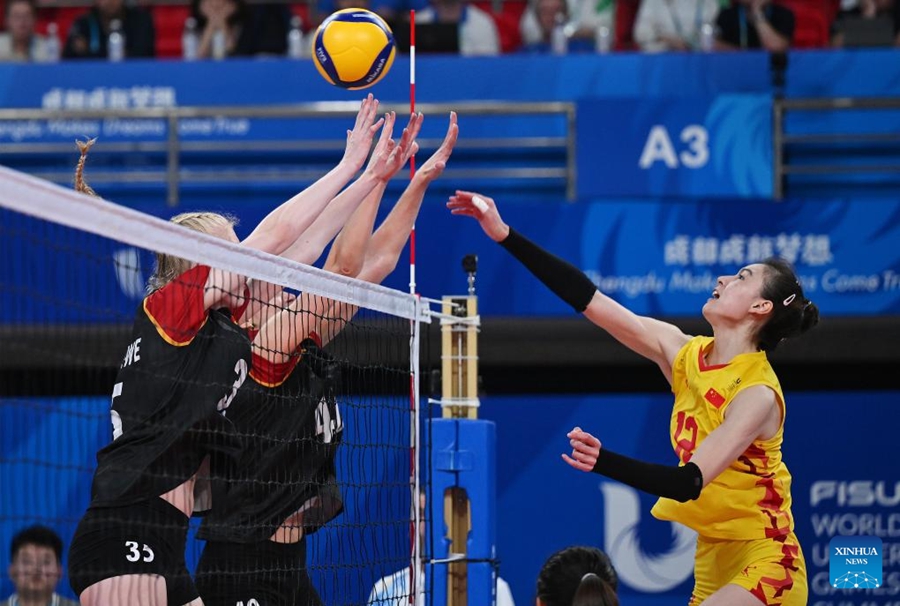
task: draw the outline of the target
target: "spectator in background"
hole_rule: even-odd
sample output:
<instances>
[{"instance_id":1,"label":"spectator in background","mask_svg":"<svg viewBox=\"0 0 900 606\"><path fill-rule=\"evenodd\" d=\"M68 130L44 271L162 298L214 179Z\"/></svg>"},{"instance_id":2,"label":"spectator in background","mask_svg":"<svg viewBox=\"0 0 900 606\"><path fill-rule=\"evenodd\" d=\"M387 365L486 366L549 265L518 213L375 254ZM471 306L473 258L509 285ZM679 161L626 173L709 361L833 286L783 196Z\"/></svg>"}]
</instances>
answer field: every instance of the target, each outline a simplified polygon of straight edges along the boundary
<instances>
[{"instance_id":1,"label":"spectator in background","mask_svg":"<svg viewBox=\"0 0 900 606\"><path fill-rule=\"evenodd\" d=\"M416 13L416 23L456 23L459 27L459 46L460 54L464 56L495 55L500 54L500 43L499 34L496 24L491 16L466 0L430 0L430 6Z\"/></svg>"},{"instance_id":2,"label":"spectator in background","mask_svg":"<svg viewBox=\"0 0 900 606\"><path fill-rule=\"evenodd\" d=\"M610 43L614 43L616 0L565 0L565 14L571 30L571 39L578 42L585 41L585 46L593 47L597 31L601 26L609 29L611 38ZM532 0L527 9L523 12L520 24L520 30L523 46L527 49L547 43L547 23L537 14L542 10L547 11L546 6L541 6L540 0Z\"/></svg>"},{"instance_id":3,"label":"spectator in background","mask_svg":"<svg viewBox=\"0 0 900 606\"><path fill-rule=\"evenodd\" d=\"M35 33L36 9L33 0L8 0L6 7L5 22L7 31L0 34L0 61L47 61L46 38Z\"/></svg>"},{"instance_id":4,"label":"spectator in background","mask_svg":"<svg viewBox=\"0 0 900 606\"><path fill-rule=\"evenodd\" d=\"M567 47L569 52L585 51L590 52L594 50L594 32L579 32L574 28L578 27L569 19L567 0L532 0L532 6L528 9L531 13L537 27L536 35L530 36L528 41L523 41L522 51L532 53L548 53L552 51L552 39L553 31L556 26L558 15L566 24L568 40ZM522 17L523 39L525 22L527 12Z\"/></svg>"},{"instance_id":5,"label":"spectator in background","mask_svg":"<svg viewBox=\"0 0 900 606\"><path fill-rule=\"evenodd\" d=\"M704 24L714 24L719 8L719 0L642 0L635 23L634 34L635 40L641 50L646 52L687 51L701 48L701 31Z\"/></svg>"},{"instance_id":6,"label":"spectator in background","mask_svg":"<svg viewBox=\"0 0 900 606\"><path fill-rule=\"evenodd\" d=\"M287 37L292 16L288 5L270 3L249 5L243 0L192 0L192 16L196 21L200 39L198 49L198 58L245 57L263 55L283 56L287 50ZM221 36L220 41L215 40L217 35ZM222 44L221 48L216 48L216 44Z\"/></svg>"},{"instance_id":7,"label":"spectator in background","mask_svg":"<svg viewBox=\"0 0 900 606\"><path fill-rule=\"evenodd\" d=\"M882 20L892 23L893 36L890 41L884 39L884 43L891 42L900 46L900 3L896 0L841 0L839 12L832 26L832 46L841 47L845 46L844 26L846 22L854 19L877 20ZM883 45L877 41L873 41L872 45Z\"/></svg>"},{"instance_id":8,"label":"spectator in background","mask_svg":"<svg viewBox=\"0 0 900 606\"><path fill-rule=\"evenodd\" d=\"M544 564L539 574L537 582L537 606L620 606L617 594L617 575L607 555L598 548L574 546L562 550L551 555Z\"/></svg>"},{"instance_id":9,"label":"spectator in background","mask_svg":"<svg viewBox=\"0 0 900 606\"><path fill-rule=\"evenodd\" d=\"M739 49L764 49L770 52L783 52L789 49L795 29L795 16L789 8L772 4L770 0L734 0L733 5L721 11L717 20L717 45L720 50Z\"/></svg>"},{"instance_id":10,"label":"spectator in background","mask_svg":"<svg viewBox=\"0 0 900 606\"><path fill-rule=\"evenodd\" d=\"M69 31L63 54L64 58L107 58L107 43L112 23L116 20L120 21L125 41L125 56L129 58L155 57L155 34L152 17L147 11L135 7L125 6L124 0L95 0L94 5L89 12L75 20Z\"/></svg>"},{"instance_id":11,"label":"spectator in background","mask_svg":"<svg viewBox=\"0 0 900 606\"><path fill-rule=\"evenodd\" d=\"M249 56L253 54L253 46L251 20L251 14L244 0L192 0L192 16L196 19L200 40L197 58L218 58L238 56Z\"/></svg>"},{"instance_id":12,"label":"spectator in background","mask_svg":"<svg viewBox=\"0 0 900 606\"><path fill-rule=\"evenodd\" d=\"M19 532L14 536L11 547L11 564L8 572L16 592L0 604L0 606L78 606L78 602L60 597L55 591L62 575L61 561L63 544L59 536L51 529L41 526L32 526Z\"/></svg>"}]
</instances>

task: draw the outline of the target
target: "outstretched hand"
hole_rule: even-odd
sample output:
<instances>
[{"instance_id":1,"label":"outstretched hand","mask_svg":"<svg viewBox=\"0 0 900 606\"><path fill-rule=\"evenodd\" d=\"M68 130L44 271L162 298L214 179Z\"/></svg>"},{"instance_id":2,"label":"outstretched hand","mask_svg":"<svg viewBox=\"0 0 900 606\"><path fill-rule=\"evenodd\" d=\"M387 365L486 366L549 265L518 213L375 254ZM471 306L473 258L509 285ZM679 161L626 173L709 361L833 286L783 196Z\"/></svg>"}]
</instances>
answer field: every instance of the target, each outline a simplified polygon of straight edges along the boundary
<instances>
[{"instance_id":1,"label":"outstretched hand","mask_svg":"<svg viewBox=\"0 0 900 606\"><path fill-rule=\"evenodd\" d=\"M369 153L375 135L384 123L384 119L375 120L378 108L378 102L371 93L362 101L353 130L347 131L347 141L344 155L342 161L352 167L354 172L360 170L363 166Z\"/></svg>"},{"instance_id":2,"label":"outstretched hand","mask_svg":"<svg viewBox=\"0 0 900 606\"><path fill-rule=\"evenodd\" d=\"M385 123L385 128L365 171L376 179L385 183L397 174L410 156L418 149L418 145L414 139L417 135L420 127L422 118L421 114L412 114L409 126L403 130L399 143L392 140L390 136L395 118L394 114L389 114L388 122Z\"/></svg>"},{"instance_id":3,"label":"outstretched hand","mask_svg":"<svg viewBox=\"0 0 900 606\"><path fill-rule=\"evenodd\" d=\"M441 145L432 155L420 168L417 172L428 183L430 183L439 177L445 168L455 146L458 136L459 131L457 121L457 114L454 112L450 112L450 121L446 135Z\"/></svg>"},{"instance_id":4,"label":"outstretched hand","mask_svg":"<svg viewBox=\"0 0 900 606\"><path fill-rule=\"evenodd\" d=\"M484 195L471 192L457 190L455 194L448 199L447 206L453 215L469 216L476 219L486 234L496 242L502 242L509 234L510 227L503 222L495 203L492 199Z\"/></svg>"},{"instance_id":5,"label":"outstretched hand","mask_svg":"<svg viewBox=\"0 0 900 606\"><path fill-rule=\"evenodd\" d=\"M592 471L595 465L601 449L601 442L595 437L577 427L576 427L566 435L570 440L570 444L572 447L572 455L562 454L563 460L571 466L579 470L588 472Z\"/></svg>"}]
</instances>

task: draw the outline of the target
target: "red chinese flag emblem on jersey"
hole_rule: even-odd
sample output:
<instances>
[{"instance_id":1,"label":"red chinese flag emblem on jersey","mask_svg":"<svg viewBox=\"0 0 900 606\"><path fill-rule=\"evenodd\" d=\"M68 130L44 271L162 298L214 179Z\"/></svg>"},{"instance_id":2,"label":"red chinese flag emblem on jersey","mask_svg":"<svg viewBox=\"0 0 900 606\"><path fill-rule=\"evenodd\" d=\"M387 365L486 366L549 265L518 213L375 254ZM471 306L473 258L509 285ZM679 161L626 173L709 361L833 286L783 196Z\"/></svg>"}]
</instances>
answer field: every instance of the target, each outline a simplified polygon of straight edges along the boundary
<instances>
[{"instance_id":1,"label":"red chinese flag emblem on jersey","mask_svg":"<svg viewBox=\"0 0 900 606\"><path fill-rule=\"evenodd\" d=\"M712 405L717 408L721 407L725 402L725 398L714 389L710 388L706 393L704 397Z\"/></svg>"}]
</instances>

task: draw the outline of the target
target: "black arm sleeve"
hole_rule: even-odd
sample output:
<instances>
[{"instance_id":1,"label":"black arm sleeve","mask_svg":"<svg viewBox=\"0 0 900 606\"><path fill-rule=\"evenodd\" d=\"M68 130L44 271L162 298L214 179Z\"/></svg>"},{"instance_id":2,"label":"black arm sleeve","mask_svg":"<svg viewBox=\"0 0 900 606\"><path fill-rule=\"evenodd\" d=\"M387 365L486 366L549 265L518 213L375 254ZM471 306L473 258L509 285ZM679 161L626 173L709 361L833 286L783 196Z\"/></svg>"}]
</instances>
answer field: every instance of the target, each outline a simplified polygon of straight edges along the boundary
<instances>
[{"instance_id":1,"label":"black arm sleeve","mask_svg":"<svg viewBox=\"0 0 900 606\"><path fill-rule=\"evenodd\" d=\"M585 311L597 289L593 282L580 270L571 264L545 250L510 227L510 234L500 244L521 262L524 266L553 292L580 313Z\"/></svg>"},{"instance_id":2,"label":"black arm sleeve","mask_svg":"<svg viewBox=\"0 0 900 606\"><path fill-rule=\"evenodd\" d=\"M679 467L662 465L644 462L612 452L603 448L592 471L623 483L637 489L660 497L669 498L681 502L698 499L703 485L702 474L698 466L691 462Z\"/></svg>"}]
</instances>

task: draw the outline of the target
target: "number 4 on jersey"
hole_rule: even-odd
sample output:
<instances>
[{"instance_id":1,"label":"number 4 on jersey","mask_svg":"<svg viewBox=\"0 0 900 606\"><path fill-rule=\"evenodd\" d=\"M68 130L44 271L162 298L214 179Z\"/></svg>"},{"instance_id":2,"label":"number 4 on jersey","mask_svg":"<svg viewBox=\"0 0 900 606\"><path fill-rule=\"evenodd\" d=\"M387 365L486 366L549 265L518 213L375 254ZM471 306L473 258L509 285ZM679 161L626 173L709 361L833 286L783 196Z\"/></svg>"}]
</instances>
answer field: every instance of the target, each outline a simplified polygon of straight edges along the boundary
<instances>
[{"instance_id":1,"label":"number 4 on jersey","mask_svg":"<svg viewBox=\"0 0 900 606\"><path fill-rule=\"evenodd\" d=\"M316 409L316 421L317 435L322 437L323 443L327 444L331 443L335 435L342 431L342 421L339 408L336 402L333 403L333 412L331 407L324 396L320 401Z\"/></svg>"}]
</instances>

